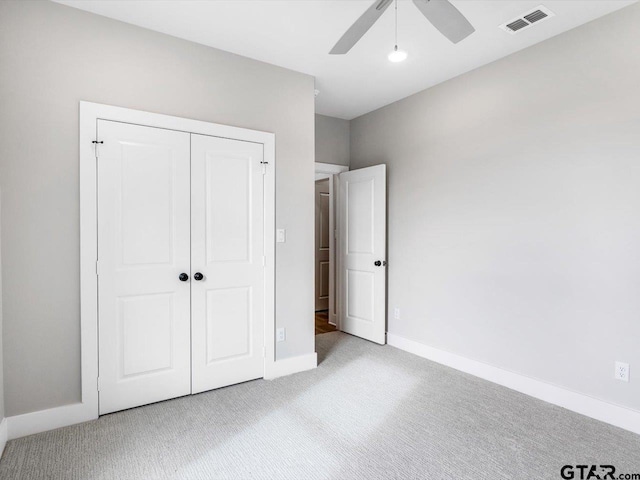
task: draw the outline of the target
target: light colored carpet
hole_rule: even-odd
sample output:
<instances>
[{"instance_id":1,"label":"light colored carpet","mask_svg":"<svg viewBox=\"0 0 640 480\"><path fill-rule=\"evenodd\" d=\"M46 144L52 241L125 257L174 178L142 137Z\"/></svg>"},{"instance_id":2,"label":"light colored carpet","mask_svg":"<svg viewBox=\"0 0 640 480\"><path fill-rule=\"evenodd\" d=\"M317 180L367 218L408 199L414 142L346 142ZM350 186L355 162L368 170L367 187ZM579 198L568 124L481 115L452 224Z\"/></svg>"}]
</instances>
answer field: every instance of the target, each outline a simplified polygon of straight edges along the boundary
<instances>
[{"instance_id":1,"label":"light colored carpet","mask_svg":"<svg viewBox=\"0 0 640 480\"><path fill-rule=\"evenodd\" d=\"M94 421L8 442L0 467L1 479L137 479L342 479L559 479L563 464L608 464L617 466L618 473L640 473L640 436L601 423L428 361L388 346L383 347L337 332L316 336L320 365L318 369L272 381L261 380L108 415Z\"/></svg>"}]
</instances>

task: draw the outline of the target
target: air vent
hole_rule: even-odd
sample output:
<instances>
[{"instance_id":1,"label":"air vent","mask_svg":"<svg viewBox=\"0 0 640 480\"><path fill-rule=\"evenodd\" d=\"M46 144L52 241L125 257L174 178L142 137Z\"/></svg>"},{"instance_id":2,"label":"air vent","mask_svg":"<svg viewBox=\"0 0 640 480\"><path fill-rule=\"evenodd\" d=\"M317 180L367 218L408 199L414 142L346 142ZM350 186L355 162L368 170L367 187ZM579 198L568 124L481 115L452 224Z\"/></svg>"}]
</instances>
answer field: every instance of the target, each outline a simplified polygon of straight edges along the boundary
<instances>
[{"instance_id":1,"label":"air vent","mask_svg":"<svg viewBox=\"0 0 640 480\"><path fill-rule=\"evenodd\" d=\"M529 26L529 23L521 19L519 19L515 21L506 25L510 30L514 32L526 27Z\"/></svg>"},{"instance_id":2,"label":"air vent","mask_svg":"<svg viewBox=\"0 0 640 480\"><path fill-rule=\"evenodd\" d=\"M514 34L530 27L534 24L551 17L556 16L553 12L544 6L541 5L534 9L526 12L518 17L511 20L498 27L512 34Z\"/></svg>"},{"instance_id":3,"label":"air vent","mask_svg":"<svg viewBox=\"0 0 640 480\"><path fill-rule=\"evenodd\" d=\"M529 14L524 16L524 20L525 19L530 23L534 23L547 17L549 16L541 10L537 10Z\"/></svg>"}]
</instances>

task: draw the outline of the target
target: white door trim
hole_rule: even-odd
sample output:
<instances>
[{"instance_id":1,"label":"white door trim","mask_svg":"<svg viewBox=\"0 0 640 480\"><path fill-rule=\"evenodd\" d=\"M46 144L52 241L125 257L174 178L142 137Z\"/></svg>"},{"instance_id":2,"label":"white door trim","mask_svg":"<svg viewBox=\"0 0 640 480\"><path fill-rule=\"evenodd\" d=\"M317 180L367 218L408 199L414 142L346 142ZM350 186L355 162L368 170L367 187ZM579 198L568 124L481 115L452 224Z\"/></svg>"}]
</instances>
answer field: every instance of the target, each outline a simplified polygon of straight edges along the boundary
<instances>
[{"instance_id":1,"label":"white door trim","mask_svg":"<svg viewBox=\"0 0 640 480\"><path fill-rule=\"evenodd\" d=\"M1 422L0 423L0 458L1 458L8 439L8 422L7 418L2 418Z\"/></svg>"},{"instance_id":2,"label":"white door trim","mask_svg":"<svg viewBox=\"0 0 640 480\"><path fill-rule=\"evenodd\" d=\"M330 237L330 261L329 284L330 297L329 302L329 323L335 325L338 330L340 329L339 322L340 315L339 314L340 308L337 279L338 244L335 233L338 225L336 211L336 196L338 189L338 175L349 170L348 166L337 165L317 162L315 164L315 180L329 179L330 195L330 232L333 232Z\"/></svg>"},{"instance_id":3,"label":"white door trim","mask_svg":"<svg viewBox=\"0 0 640 480\"><path fill-rule=\"evenodd\" d=\"M318 174L337 175L344 172L349 171L349 167L347 166L331 164L316 162L315 165L315 173ZM323 177L319 178L316 175L316 180L318 179L327 178Z\"/></svg>"},{"instance_id":4,"label":"white door trim","mask_svg":"<svg viewBox=\"0 0 640 480\"><path fill-rule=\"evenodd\" d=\"M264 377L270 378L275 369L275 135L271 133L146 112L87 102L80 102L79 171L80 185L80 270L81 302L81 379L82 399L80 405L73 405L78 415L74 417L75 423L98 418L98 336L97 323L98 319L97 300L97 198L96 181L97 177L95 149L101 146L92 142L96 140L96 127L98 119L108 120L259 143L264 145L264 160L267 164L264 178L265 240L265 350Z\"/></svg>"}]
</instances>

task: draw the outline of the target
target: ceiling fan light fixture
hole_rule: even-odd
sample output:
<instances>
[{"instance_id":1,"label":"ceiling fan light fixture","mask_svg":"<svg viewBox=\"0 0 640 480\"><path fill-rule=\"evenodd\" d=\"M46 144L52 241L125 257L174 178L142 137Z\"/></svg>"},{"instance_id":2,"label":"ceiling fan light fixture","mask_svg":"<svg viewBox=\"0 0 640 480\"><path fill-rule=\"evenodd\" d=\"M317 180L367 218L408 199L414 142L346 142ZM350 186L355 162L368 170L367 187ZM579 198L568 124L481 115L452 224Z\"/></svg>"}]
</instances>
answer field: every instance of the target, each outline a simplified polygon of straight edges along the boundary
<instances>
[{"instance_id":1,"label":"ceiling fan light fixture","mask_svg":"<svg viewBox=\"0 0 640 480\"><path fill-rule=\"evenodd\" d=\"M398 49L398 30L397 11L398 7L397 6L397 0L395 0L395 44L394 49L388 56L389 61L396 63L404 61L408 56L406 52Z\"/></svg>"},{"instance_id":2,"label":"ceiling fan light fixture","mask_svg":"<svg viewBox=\"0 0 640 480\"><path fill-rule=\"evenodd\" d=\"M398 49L397 44L394 49L388 56L389 61L396 63L404 61L408 56L407 52Z\"/></svg>"},{"instance_id":3,"label":"ceiling fan light fixture","mask_svg":"<svg viewBox=\"0 0 640 480\"><path fill-rule=\"evenodd\" d=\"M413 0L414 4L426 19L443 35L453 43L456 44L463 40L473 33L475 29L462 13L448 0ZM329 52L332 55L342 55L347 53L367 32L379 19L384 12L390 5L392 0L374 0L373 4L356 20ZM397 44L397 0L395 0L395 21L396 39L395 44ZM537 9L542 10L543 5Z\"/></svg>"}]
</instances>

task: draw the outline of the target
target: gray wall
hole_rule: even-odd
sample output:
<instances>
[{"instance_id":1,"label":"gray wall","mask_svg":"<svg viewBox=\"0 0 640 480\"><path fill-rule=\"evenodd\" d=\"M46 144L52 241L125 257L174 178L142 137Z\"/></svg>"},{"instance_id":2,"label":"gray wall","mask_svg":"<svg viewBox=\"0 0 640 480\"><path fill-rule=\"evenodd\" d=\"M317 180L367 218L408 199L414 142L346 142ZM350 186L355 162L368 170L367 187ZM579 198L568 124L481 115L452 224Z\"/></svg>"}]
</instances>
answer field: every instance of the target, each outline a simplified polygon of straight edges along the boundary
<instances>
[{"instance_id":1,"label":"gray wall","mask_svg":"<svg viewBox=\"0 0 640 480\"><path fill-rule=\"evenodd\" d=\"M361 117L351 122L351 169L386 162L389 176L389 313L397 306L401 309L401 320L388 315L391 333L632 408L640 410L640 380L623 383L613 379L615 359L640 366L640 3L625 9Z\"/></svg>"},{"instance_id":2,"label":"gray wall","mask_svg":"<svg viewBox=\"0 0 640 480\"><path fill-rule=\"evenodd\" d=\"M3 189L2 247L4 270L5 365L6 410L9 416L80 401L78 120L78 101L84 100L272 132L276 134L277 174L277 226L288 230L287 244L277 244L276 281L276 325L287 328L287 341L277 345L278 359L314 352L313 308L314 110L314 78L43 0L26 2L2 1L0 7L0 185Z\"/></svg>"},{"instance_id":3,"label":"gray wall","mask_svg":"<svg viewBox=\"0 0 640 480\"><path fill-rule=\"evenodd\" d=\"M316 114L315 119L315 162L334 164L349 166L350 160L350 122L347 120Z\"/></svg>"}]
</instances>

